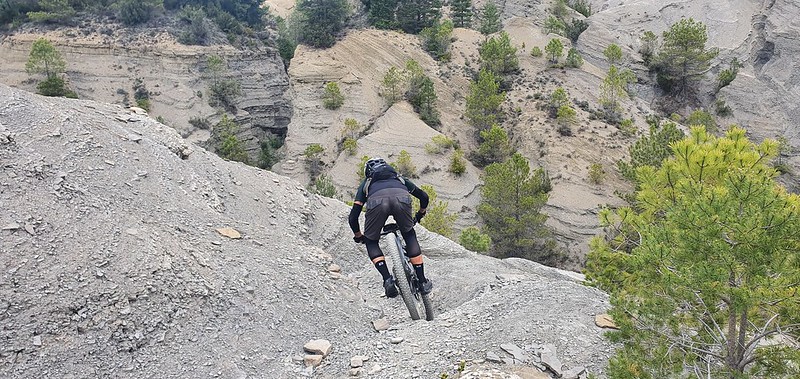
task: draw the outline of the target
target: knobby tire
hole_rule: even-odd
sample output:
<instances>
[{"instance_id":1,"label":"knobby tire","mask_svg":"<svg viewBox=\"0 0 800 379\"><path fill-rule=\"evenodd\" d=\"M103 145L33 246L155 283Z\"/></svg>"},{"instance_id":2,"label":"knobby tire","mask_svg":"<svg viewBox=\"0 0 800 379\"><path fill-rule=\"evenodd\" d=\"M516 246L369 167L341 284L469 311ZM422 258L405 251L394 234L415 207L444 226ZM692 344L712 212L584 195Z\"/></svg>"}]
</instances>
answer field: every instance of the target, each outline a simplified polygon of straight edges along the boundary
<instances>
[{"instance_id":1,"label":"knobby tire","mask_svg":"<svg viewBox=\"0 0 800 379\"><path fill-rule=\"evenodd\" d=\"M403 258L395 240L392 240L389 244L388 251L392 264L392 271L401 296L411 316L412 320L419 320L420 317L416 302L405 273L403 266ZM427 307L426 309L426 318L427 316Z\"/></svg>"}]
</instances>

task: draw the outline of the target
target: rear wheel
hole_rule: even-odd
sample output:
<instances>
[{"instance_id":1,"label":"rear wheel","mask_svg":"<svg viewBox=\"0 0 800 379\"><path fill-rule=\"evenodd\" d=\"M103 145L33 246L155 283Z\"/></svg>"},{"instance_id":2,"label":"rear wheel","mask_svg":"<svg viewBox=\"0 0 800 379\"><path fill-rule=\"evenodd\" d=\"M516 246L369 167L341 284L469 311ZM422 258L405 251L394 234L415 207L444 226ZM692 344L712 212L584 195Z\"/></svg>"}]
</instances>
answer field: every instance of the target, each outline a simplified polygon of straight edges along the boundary
<instances>
[{"instance_id":1,"label":"rear wheel","mask_svg":"<svg viewBox=\"0 0 800 379\"><path fill-rule=\"evenodd\" d=\"M421 319L419 313L416 303L415 298L408 281L403 266L402 256L394 240L388 244L387 252L392 262L392 270L395 280L397 286L404 303L408 310L412 319L415 320Z\"/></svg>"}]
</instances>

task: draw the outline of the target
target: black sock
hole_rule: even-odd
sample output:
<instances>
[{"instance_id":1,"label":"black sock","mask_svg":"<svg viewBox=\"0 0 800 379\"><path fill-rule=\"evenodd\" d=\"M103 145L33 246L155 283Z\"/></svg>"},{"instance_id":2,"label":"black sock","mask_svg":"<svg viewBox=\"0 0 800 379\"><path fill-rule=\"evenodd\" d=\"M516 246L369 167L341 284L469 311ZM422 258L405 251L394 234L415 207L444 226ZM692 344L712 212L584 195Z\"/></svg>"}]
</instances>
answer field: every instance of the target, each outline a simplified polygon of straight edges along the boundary
<instances>
[{"instance_id":1,"label":"black sock","mask_svg":"<svg viewBox=\"0 0 800 379\"><path fill-rule=\"evenodd\" d=\"M386 261L380 261L374 264L376 268L380 273L382 275L383 279L384 280L388 279L391 275L385 262Z\"/></svg>"},{"instance_id":2,"label":"black sock","mask_svg":"<svg viewBox=\"0 0 800 379\"><path fill-rule=\"evenodd\" d=\"M425 279L423 264L421 264L415 265L417 264L413 265L417 277L420 282L423 283L427 281L426 277Z\"/></svg>"}]
</instances>

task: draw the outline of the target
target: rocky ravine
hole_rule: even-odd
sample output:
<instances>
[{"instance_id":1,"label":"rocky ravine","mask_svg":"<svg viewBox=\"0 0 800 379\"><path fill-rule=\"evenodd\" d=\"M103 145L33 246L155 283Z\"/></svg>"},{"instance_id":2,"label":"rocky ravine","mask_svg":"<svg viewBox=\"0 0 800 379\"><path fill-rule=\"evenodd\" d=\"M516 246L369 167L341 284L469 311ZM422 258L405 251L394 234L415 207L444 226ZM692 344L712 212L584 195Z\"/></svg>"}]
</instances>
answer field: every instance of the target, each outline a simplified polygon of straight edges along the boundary
<instances>
[{"instance_id":1,"label":"rocky ravine","mask_svg":"<svg viewBox=\"0 0 800 379\"><path fill-rule=\"evenodd\" d=\"M239 135L255 161L260 151L260 141L270 135L285 136L288 123L292 116L292 103L287 75L276 49L267 47L255 48L249 51L236 49L228 45L190 46L180 44L162 27L128 29L117 27L111 23L99 23L84 21L80 26L59 28L55 30L22 30L10 35L0 35L0 83L35 92L35 82L30 81L24 69L34 40L46 37L62 55L67 63L66 77L70 86L81 98L122 105L126 94L131 104L135 104L133 87L135 79L141 79L151 96L150 116L161 117L164 123L179 131L184 136L195 141L205 141L209 136L208 130L200 130L189 124L191 118L208 119L213 125L221 116L217 110L208 105L208 83L204 78L207 57L214 55L224 57L228 63L227 76L241 82L242 96L236 99L235 119L241 126Z\"/></svg>"},{"instance_id":2,"label":"rocky ravine","mask_svg":"<svg viewBox=\"0 0 800 379\"><path fill-rule=\"evenodd\" d=\"M0 85L0 219L0 361L0 378L154 377L293 378L300 376L340 378L349 376L360 355L369 359L352 374L374 378L430 378L455 371L454 364L466 359L468 378L495 371L497 377L550 377L536 368L557 357L565 370L581 367L599 374L612 350L594 319L608 307L606 294L580 284L580 276L513 259L503 261L470 253L440 236L419 230L430 276L436 283L434 296L438 317L434 322L410 322L399 299L383 299L379 279L361 247L353 244L346 222L347 207L341 202L309 194L298 182L275 174L222 160L201 148L187 144L173 129L123 108L89 101L45 98ZM315 370L303 366L303 345L314 338L331 342L330 353ZM389 330L376 332L372 321L388 320Z\"/></svg>"}]
</instances>

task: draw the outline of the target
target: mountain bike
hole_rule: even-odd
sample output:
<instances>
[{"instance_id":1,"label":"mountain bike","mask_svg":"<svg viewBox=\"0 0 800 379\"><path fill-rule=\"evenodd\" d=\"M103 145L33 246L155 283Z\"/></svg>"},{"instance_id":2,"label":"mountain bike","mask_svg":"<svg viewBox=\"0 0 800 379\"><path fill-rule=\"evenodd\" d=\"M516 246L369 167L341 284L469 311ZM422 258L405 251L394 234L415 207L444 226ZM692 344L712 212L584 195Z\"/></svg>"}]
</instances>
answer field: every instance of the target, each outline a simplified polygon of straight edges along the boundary
<instances>
[{"instance_id":1,"label":"mountain bike","mask_svg":"<svg viewBox=\"0 0 800 379\"><path fill-rule=\"evenodd\" d=\"M394 223L384 225L381 236L393 234L394 238L394 244L390 243L387 254L392 262L392 271L401 296L413 320L420 320L419 306L421 306L427 321L432 321L434 318L434 310L430 299L429 294L423 294L421 290L421 284L410 261L405 248L405 242L400 234L398 225Z\"/></svg>"}]
</instances>

